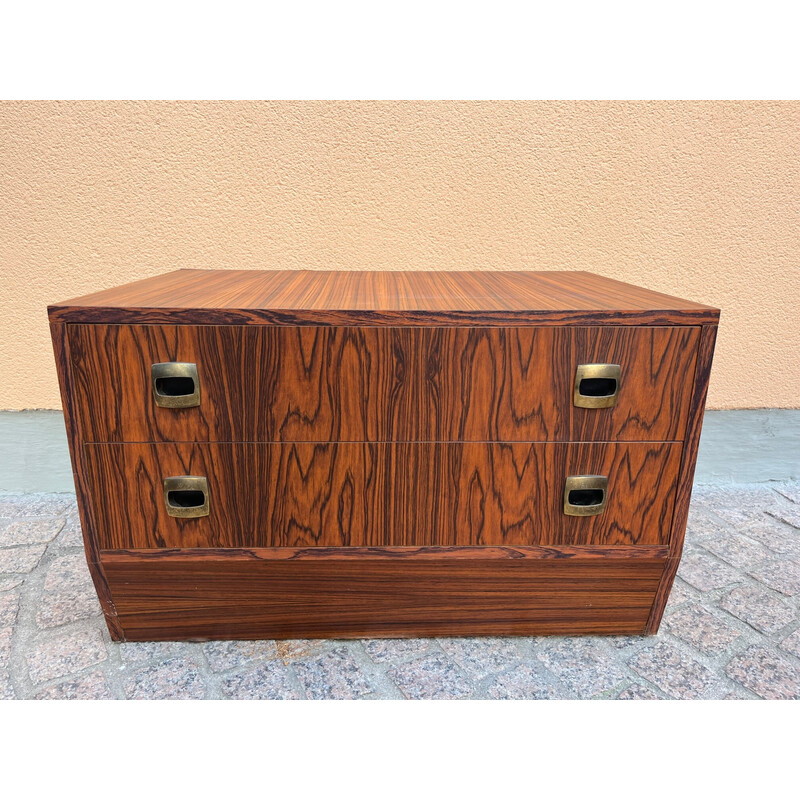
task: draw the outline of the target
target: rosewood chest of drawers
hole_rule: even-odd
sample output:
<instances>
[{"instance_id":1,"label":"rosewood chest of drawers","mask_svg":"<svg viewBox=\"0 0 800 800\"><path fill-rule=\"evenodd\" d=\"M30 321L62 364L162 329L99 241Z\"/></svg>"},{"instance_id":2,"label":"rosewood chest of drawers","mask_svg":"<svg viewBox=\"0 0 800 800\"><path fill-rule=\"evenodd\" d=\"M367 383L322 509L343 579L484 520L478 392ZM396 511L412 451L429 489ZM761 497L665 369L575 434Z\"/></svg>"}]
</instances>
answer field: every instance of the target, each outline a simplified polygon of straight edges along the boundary
<instances>
[{"instance_id":1,"label":"rosewood chest of drawers","mask_svg":"<svg viewBox=\"0 0 800 800\"><path fill-rule=\"evenodd\" d=\"M183 270L51 306L49 313L89 568L113 639L128 640L566 634L639 634L656 632L680 558L719 311L584 272L363 272Z\"/></svg>"}]
</instances>

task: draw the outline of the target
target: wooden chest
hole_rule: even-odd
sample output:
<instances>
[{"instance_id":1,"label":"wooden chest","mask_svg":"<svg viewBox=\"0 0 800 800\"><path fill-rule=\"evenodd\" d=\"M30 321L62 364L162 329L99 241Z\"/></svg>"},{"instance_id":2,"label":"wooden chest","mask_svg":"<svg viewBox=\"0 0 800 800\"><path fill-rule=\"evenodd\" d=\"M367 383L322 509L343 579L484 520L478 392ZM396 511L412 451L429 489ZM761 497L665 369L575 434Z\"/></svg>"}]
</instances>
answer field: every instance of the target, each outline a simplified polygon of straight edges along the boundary
<instances>
[{"instance_id":1,"label":"wooden chest","mask_svg":"<svg viewBox=\"0 0 800 800\"><path fill-rule=\"evenodd\" d=\"M119 640L655 633L680 559L719 311L583 272L363 272L183 270L49 307L49 314L89 566L112 637Z\"/></svg>"}]
</instances>

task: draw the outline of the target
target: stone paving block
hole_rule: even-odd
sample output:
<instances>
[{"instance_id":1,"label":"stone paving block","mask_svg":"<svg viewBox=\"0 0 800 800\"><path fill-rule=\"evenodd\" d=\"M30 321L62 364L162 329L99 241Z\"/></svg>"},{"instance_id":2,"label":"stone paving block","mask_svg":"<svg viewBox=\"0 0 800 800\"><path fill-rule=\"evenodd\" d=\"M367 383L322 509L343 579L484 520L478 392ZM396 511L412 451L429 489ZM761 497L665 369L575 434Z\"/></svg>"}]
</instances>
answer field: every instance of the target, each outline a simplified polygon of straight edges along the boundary
<instances>
[{"instance_id":1,"label":"stone paving block","mask_svg":"<svg viewBox=\"0 0 800 800\"><path fill-rule=\"evenodd\" d=\"M692 508L688 517L686 533L687 540L701 542L710 538L723 538L729 535L732 530L731 526L727 523L722 521L703 508L699 509Z\"/></svg>"},{"instance_id":2,"label":"stone paving block","mask_svg":"<svg viewBox=\"0 0 800 800\"><path fill-rule=\"evenodd\" d=\"M757 504L751 507L745 507L739 506L727 507L723 504L719 504L714 510L715 514L732 527L739 529L751 522L758 519L759 515L763 512L763 504Z\"/></svg>"},{"instance_id":3,"label":"stone paving block","mask_svg":"<svg viewBox=\"0 0 800 800\"><path fill-rule=\"evenodd\" d=\"M58 683L41 690L34 695L34 699L53 700L104 700L115 699L110 689L103 674L98 671L75 679Z\"/></svg>"},{"instance_id":4,"label":"stone paving block","mask_svg":"<svg viewBox=\"0 0 800 800\"><path fill-rule=\"evenodd\" d=\"M34 493L30 494L0 494L0 517L9 518L28 516L39 516L56 517L63 516L70 507L74 506L76 502L74 494Z\"/></svg>"},{"instance_id":5,"label":"stone paving block","mask_svg":"<svg viewBox=\"0 0 800 800\"><path fill-rule=\"evenodd\" d=\"M702 551L684 552L678 574L682 580L703 592L721 588L741 580L739 574L730 567Z\"/></svg>"},{"instance_id":6,"label":"stone paving block","mask_svg":"<svg viewBox=\"0 0 800 800\"><path fill-rule=\"evenodd\" d=\"M133 676L126 680L124 688L126 699L155 699L159 700L180 699L203 699L206 695L206 688L196 665L183 658L175 658L162 663L140 669Z\"/></svg>"},{"instance_id":7,"label":"stone paving block","mask_svg":"<svg viewBox=\"0 0 800 800\"><path fill-rule=\"evenodd\" d=\"M710 487L696 486L692 489L692 500L689 509L690 517L693 512L699 514L713 515L714 511L714 506L718 505L715 494L704 490Z\"/></svg>"},{"instance_id":8,"label":"stone paving block","mask_svg":"<svg viewBox=\"0 0 800 800\"><path fill-rule=\"evenodd\" d=\"M14 577L4 578L0 579L0 592L9 591L19 586L24 582L24 578L20 576Z\"/></svg>"},{"instance_id":9,"label":"stone paving block","mask_svg":"<svg viewBox=\"0 0 800 800\"><path fill-rule=\"evenodd\" d=\"M102 614L102 610L93 587L80 587L74 589L68 588L64 591L45 592L40 599L36 617L36 621L39 628L52 628L72 622L91 618Z\"/></svg>"},{"instance_id":10,"label":"stone paving block","mask_svg":"<svg viewBox=\"0 0 800 800\"><path fill-rule=\"evenodd\" d=\"M308 699L355 699L373 691L355 660L348 646L342 644L314 659L294 662L294 668Z\"/></svg>"},{"instance_id":11,"label":"stone paving block","mask_svg":"<svg viewBox=\"0 0 800 800\"><path fill-rule=\"evenodd\" d=\"M183 644L179 642L124 642L116 645L122 661L127 664L138 664L157 659L162 659L175 656L183 651Z\"/></svg>"},{"instance_id":12,"label":"stone paving block","mask_svg":"<svg viewBox=\"0 0 800 800\"><path fill-rule=\"evenodd\" d=\"M15 699L16 696L8 672L0 671L0 700L10 700Z\"/></svg>"},{"instance_id":13,"label":"stone paving block","mask_svg":"<svg viewBox=\"0 0 800 800\"><path fill-rule=\"evenodd\" d=\"M486 693L488 698L496 700L538 700L557 699L561 696L561 692L537 665L525 664L520 664L509 671L493 678L487 686Z\"/></svg>"},{"instance_id":14,"label":"stone paving block","mask_svg":"<svg viewBox=\"0 0 800 800\"><path fill-rule=\"evenodd\" d=\"M678 578L676 578L670 591L667 605L667 609L674 608L696 597L694 590L691 589Z\"/></svg>"},{"instance_id":15,"label":"stone paving block","mask_svg":"<svg viewBox=\"0 0 800 800\"><path fill-rule=\"evenodd\" d=\"M770 509L767 513L774 518L786 523L796 529L800 529L800 506L789 506L779 509Z\"/></svg>"},{"instance_id":16,"label":"stone paving block","mask_svg":"<svg viewBox=\"0 0 800 800\"><path fill-rule=\"evenodd\" d=\"M733 691L725 693L718 699L725 701L735 701L757 699L750 696L752 695L744 696Z\"/></svg>"},{"instance_id":17,"label":"stone paving block","mask_svg":"<svg viewBox=\"0 0 800 800\"><path fill-rule=\"evenodd\" d=\"M800 593L800 564L787 559L779 559L764 563L749 571L750 575L763 584L787 596L794 596Z\"/></svg>"},{"instance_id":18,"label":"stone paving block","mask_svg":"<svg viewBox=\"0 0 800 800\"><path fill-rule=\"evenodd\" d=\"M377 663L395 662L426 653L435 645L434 640L426 639L379 639L363 640L362 643L369 656Z\"/></svg>"},{"instance_id":19,"label":"stone paving block","mask_svg":"<svg viewBox=\"0 0 800 800\"><path fill-rule=\"evenodd\" d=\"M625 679L625 674L607 651L593 638L572 637L564 638L544 639L540 650L536 657L580 698L589 698L607 691L622 683Z\"/></svg>"},{"instance_id":20,"label":"stone paving block","mask_svg":"<svg viewBox=\"0 0 800 800\"><path fill-rule=\"evenodd\" d=\"M471 695L474 689L471 683L460 671L457 666L444 655L435 654L423 657L389 669L389 676L406 698L416 700L445 700L462 698Z\"/></svg>"},{"instance_id":21,"label":"stone paving block","mask_svg":"<svg viewBox=\"0 0 800 800\"><path fill-rule=\"evenodd\" d=\"M783 640L780 644L781 648L788 653L800 659L800 629Z\"/></svg>"},{"instance_id":22,"label":"stone paving block","mask_svg":"<svg viewBox=\"0 0 800 800\"><path fill-rule=\"evenodd\" d=\"M8 665L10 657L10 651L13 632L13 628L9 626L7 627L0 628L0 669L5 669Z\"/></svg>"},{"instance_id":23,"label":"stone paving block","mask_svg":"<svg viewBox=\"0 0 800 800\"><path fill-rule=\"evenodd\" d=\"M289 664L296 660L302 659L306 659L324 652L333 644L333 640L283 640L276 643L278 657L283 660L285 664Z\"/></svg>"},{"instance_id":24,"label":"stone paving block","mask_svg":"<svg viewBox=\"0 0 800 800\"><path fill-rule=\"evenodd\" d=\"M62 529L65 523L65 519L29 518L13 522L0 532L0 547L45 543L52 541Z\"/></svg>"},{"instance_id":25,"label":"stone paving block","mask_svg":"<svg viewBox=\"0 0 800 800\"><path fill-rule=\"evenodd\" d=\"M643 636L609 636L603 638L603 641L614 650L624 650L635 645L644 643L649 640L649 637Z\"/></svg>"},{"instance_id":26,"label":"stone paving block","mask_svg":"<svg viewBox=\"0 0 800 800\"><path fill-rule=\"evenodd\" d=\"M677 699L698 699L710 693L717 685L718 681L709 669L666 642L659 642L638 652L627 663L635 672L671 697Z\"/></svg>"},{"instance_id":27,"label":"stone paving block","mask_svg":"<svg viewBox=\"0 0 800 800\"><path fill-rule=\"evenodd\" d=\"M19 609L20 596L18 591L11 591L0 595L0 627L12 626L16 620Z\"/></svg>"},{"instance_id":28,"label":"stone paving block","mask_svg":"<svg viewBox=\"0 0 800 800\"><path fill-rule=\"evenodd\" d=\"M76 673L88 667L106 660L107 652L99 631L93 630L59 635L40 640L27 655L27 661L30 678L33 683L41 683Z\"/></svg>"},{"instance_id":29,"label":"stone paving block","mask_svg":"<svg viewBox=\"0 0 800 800\"><path fill-rule=\"evenodd\" d=\"M222 694L229 699L264 700L294 700L303 698L301 691L292 684L289 668L277 659L263 663L250 671L225 677L222 681Z\"/></svg>"},{"instance_id":30,"label":"stone paving block","mask_svg":"<svg viewBox=\"0 0 800 800\"><path fill-rule=\"evenodd\" d=\"M795 618L795 612L787 603L776 598L759 586L738 586L720 599L720 607L763 633L772 634L789 624Z\"/></svg>"},{"instance_id":31,"label":"stone paving block","mask_svg":"<svg viewBox=\"0 0 800 800\"><path fill-rule=\"evenodd\" d=\"M66 517L64 526L55 540L54 544L59 548L74 547L83 547L82 531L78 514L76 512Z\"/></svg>"},{"instance_id":32,"label":"stone paving block","mask_svg":"<svg viewBox=\"0 0 800 800\"><path fill-rule=\"evenodd\" d=\"M730 661L726 669L728 676L759 696L765 699L800 699L800 671L773 650L762 645L753 645Z\"/></svg>"},{"instance_id":33,"label":"stone paving block","mask_svg":"<svg viewBox=\"0 0 800 800\"><path fill-rule=\"evenodd\" d=\"M47 570L44 586L45 590L63 589L67 587L85 586L89 588L93 586L84 553L75 553L67 555L60 556L51 563Z\"/></svg>"},{"instance_id":34,"label":"stone paving block","mask_svg":"<svg viewBox=\"0 0 800 800\"><path fill-rule=\"evenodd\" d=\"M653 690L641 684L635 683L625 689L618 695L617 699L622 700L659 700L663 698Z\"/></svg>"},{"instance_id":35,"label":"stone paving block","mask_svg":"<svg viewBox=\"0 0 800 800\"><path fill-rule=\"evenodd\" d=\"M732 484L714 486L696 487L695 492L702 495L711 502L715 512L721 509L735 510L740 509L758 511L766 509L776 502L776 496L769 485L763 484Z\"/></svg>"},{"instance_id":36,"label":"stone paving block","mask_svg":"<svg viewBox=\"0 0 800 800\"><path fill-rule=\"evenodd\" d=\"M701 542L701 546L734 567L744 568L768 559L772 556L771 552L762 545L737 534L731 533L723 538L710 538Z\"/></svg>"},{"instance_id":37,"label":"stone paving block","mask_svg":"<svg viewBox=\"0 0 800 800\"><path fill-rule=\"evenodd\" d=\"M756 540L773 552L793 558L800 558L800 532L796 531L791 527L766 515L762 515L758 520L740 529L741 533L745 534L748 538Z\"/></svg>"},{"instance_id":38,"label":"stone paving block","mask_svg":"<svg viewBox=\"0 0 800 800\"><path fill-rule=\"evenodd\" d=\"M46 549L46 545L33 545L29 546L24 546L0 549L0 573L30 573L38 564Z\"/></svg>"},{"instance_id":39,"label":"stone paving block","mask_svg":"<svg viewBox=\"0 0 800 800\"><path fill-rule=\"evenodd\" d=\"M800 504L800 482L796 483L785 483L774 486L773 489L781 495L795 503Z\"/></svg>"},{"instance_id":40,"label":"stone paving block","mask_svg":"<svg viewBox=\"0 0 800 800\"><path fill-rule=\"evenodd\" d=\"M242 666L258 659L273 659L277 657L277 647L275 641L267 640L263 641L214 641L206 643L202 648L211 669L215 672L222 672Z\"/></svg>"},{"instance_id":41,"label":"stone paving block","mask_svg":"<svg viewBox=\"0 0 800 800\"><path fill-rule=\"evenodd\" d=\"M448 638L439 640L439 644L449 658L473 678L481 678L491 673L502 670L518 660L519 654L514 640L505 638Z\"/></svg>"},{"instance_id":42,"label":"stone paving block","mask_svg":"<svg viewBox=\"0 0 800 800\"><path fill-rule=\"evenodd\" d=\"M706 655L717 655L725 650L742 634L699 605L692 603L684 606L671 613L665 620L665 629L677 637L691 645L700 652Z\"/></svg>"}]
</instances>

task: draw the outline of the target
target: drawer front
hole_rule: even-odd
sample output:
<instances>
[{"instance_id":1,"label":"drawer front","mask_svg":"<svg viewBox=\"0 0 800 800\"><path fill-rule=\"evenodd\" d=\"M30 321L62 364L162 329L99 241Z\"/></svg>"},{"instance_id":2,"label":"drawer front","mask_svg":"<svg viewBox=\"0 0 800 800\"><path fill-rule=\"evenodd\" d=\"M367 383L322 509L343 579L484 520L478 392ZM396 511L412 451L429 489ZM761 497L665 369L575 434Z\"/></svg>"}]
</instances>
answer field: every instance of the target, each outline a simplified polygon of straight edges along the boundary
<instances>
[{"instance_id":1,"label":"drawer front","mask_svg":"<svg viewBox=\"0 0 800 800\"><path fill-rule=\"evenodd\" d=\"M70 325L69 341L77 414L85 442L207 441L307 442L494 441L671 441L683 439L699 338L697 327L356 328L257 326L147 326ZM151 383L151 365L168 362L195 363L200 386L199 405L178 408L157 406ZM589 363L618 363L621 372L619 396L613 408L581 408L572 403L577 365Z\"/></svg>"},{"instance_id":2,"label":"drawer front","mask_svg":"<svg viewBox=\"0 0 800 800\"><path fill-rule=\"evenodd\" d=\"M84 441L364 441L387 440L407 430L412 408L407 376L410 330L401 329L233 326L75 326L70 333L70 353ZM156 405L151 380L151 365L166 362L196 363L200 387L200 404L194 408L166 408Z\"/></svg>"},{"instance_id":3,"label":"drawer front","mask_svg":"<svg viewBox=\"0 0 800 800\"><path fill-rule=\"evenodd\" d=\"M570 441L585 441L684 440L692 388L695 380L695 369L700 329L696 327L674 328L659 327L637 328L584 327L571 329L571 364L611 363L620 365L621 373L619 396L615 407L591 409L570 405ZM571 374L569 392L573 386L573 378Z\"/></svg>"},{"instance_id":4,"label":"drawer front","mask_svg":"<svg viewBox=\"0 0 800 800\"><path fill-rule=\"evenodd\" d=\"M419 381L421 440L436 441L675 441L684 439L700 329L693 327L622 327L524 328L503 329L435 328L416 331L422 357ZM602 408L575 407L573 393L578 364L619 364L621 373L619 394L614 406Z\"/></svg>"},{"instance_id":5,"label":"drawer front","mask_svg":"<svg viewBox=\"0 0 800 800\"><path fill-rule=\"evenodd\" d=\"M361 443L89 444L84 446L99 549L390 546L667 545L682 445L678 443L563 444L557 443ZM208 501L208 515L195 518L170 516L164 496L163 479L182 476L205 477ZM564 512L564 489L567 476L602 475L608 478L605 510L594 516L569 516Z\"/></svg>"}]
</instances>

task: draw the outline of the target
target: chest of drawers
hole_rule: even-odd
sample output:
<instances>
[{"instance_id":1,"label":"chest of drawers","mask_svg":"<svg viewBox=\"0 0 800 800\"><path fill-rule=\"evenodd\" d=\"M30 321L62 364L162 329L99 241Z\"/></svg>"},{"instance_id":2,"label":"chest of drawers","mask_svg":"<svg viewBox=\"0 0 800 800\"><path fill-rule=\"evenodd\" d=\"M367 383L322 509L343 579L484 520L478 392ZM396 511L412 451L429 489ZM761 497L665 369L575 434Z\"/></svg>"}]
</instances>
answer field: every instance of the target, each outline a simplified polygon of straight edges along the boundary
<instances>
[{"instance_id":1,"label":"chest of drawers","mask_svg":"<svg viewBox=\"0 0 800 800\"><path fill-rule=\"evenodd\" d=\"M652 633L657 630L680 557L719 311L583 272L363 272L183 270L51 306L49 314L89 568L113 639L122 640Z\"/></svg>"}]
</instances>

